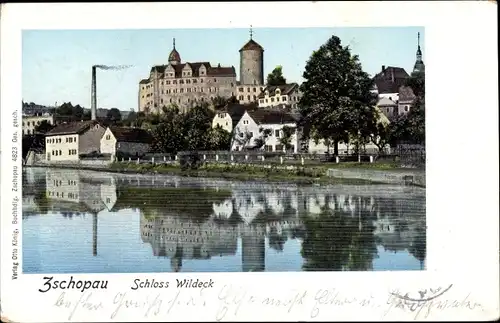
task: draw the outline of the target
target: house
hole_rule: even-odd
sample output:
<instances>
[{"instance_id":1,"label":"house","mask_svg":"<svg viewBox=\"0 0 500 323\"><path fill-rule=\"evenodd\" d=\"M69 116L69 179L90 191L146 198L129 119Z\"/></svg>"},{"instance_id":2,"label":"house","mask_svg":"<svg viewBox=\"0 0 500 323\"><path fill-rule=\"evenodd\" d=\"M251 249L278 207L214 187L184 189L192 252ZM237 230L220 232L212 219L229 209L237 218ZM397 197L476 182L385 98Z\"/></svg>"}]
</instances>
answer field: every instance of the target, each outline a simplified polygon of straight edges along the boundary
<instances>
[{"instance_id":1,"label":"house","mask_svg":"<svg viewBox=\"0 0 500 323\"><path fill-rule=\"evenodd\" d=\"M405 85L406 81L410 76L404 69L400 67L387 66L382 66L382 71L375 75L374 79L374 88L372 92L377 94L379 99L383 97L387 98L397 103L399 100L399 90L401 86Z\"/></svg>"},{"instance_id":2,"label":"house","mask_svg":"<svg viewBox=\"0 0 500 323\"><path fill-rule=\"evenodd\" d=\"M299 85L295 83L276 86L268 86L262 91L258 97L259 101L259 107L262 108L275 107L279 105L284 105L289 106L293 109L296 109L301 96L299 89Z\"/></svg>"},{"instance_id":3,"label":"house","mask_svg":"<svg viewBox=\"0 0 500 323\"><path fill-rule=\"evenodd\" d=\"M253 110L257 109L257 104L246 104L232 103L226 105L224 109L217 111L215 117L213 118L212 125L213 128L219 126L223 129L229 132L232 132L234 126L236 125L247 110Z\"/></svg>"},{"instance_id":4,"label":"house","mask_svg":"<svg viewBox=\"0 0 500 323\"><path fill-rule=\"evenodd\" d=\"M391 119L395 117L399 114L398 109L398 103L395 102L388 98L384 97L383 97L381 98L380 98L377 104L377 108L388 118Z\"/></svg>"},{"instance_id":5,"label":"house","mask_svg":"<svg viewBox=\"0 0 500 323\"><path fill-rule=\"evenodd\" d=\"M323 154L327 152L333 153L334 149L333 142L329 147L325 142L325 140L321 139L317 141L309 137L306 144L307 148L307 152L311 154ZM343 155L352 153L355 149L355 145L342 142L338 142L338 151L339 155ZM378 123L385 125L389 125L390 121L383 110L378 106L374 108L377 114ZM377 146L371 141L361 149L367 153L377 153L379 150ZM389 103L386 98L382 98L383 102ZM397 109L397 104L390 107ZM389 148L388 144L385 149Z\"/></svg>"},{"instance_id":6,"label":"house","mask_svg":"<svg viewBox=\"0 0 500 323\"><path fill-rule=\"evenodd\" d=\"M105 130L98 122L94 120L86 121L64 123L60 124L50 131L45 134L46 159L48 162L53 161L78 161L82 155L95 154L100 152L100 140Z\"/></svg>"},{"instance_id":7,"label":"house","mask_svg":"<svg viewBox=\"0 0 500 323\"><path fill-rule=\"evenodd\" d=\"M408 113L413 105L415 100L416 100L416 96L413 91L412 88L406 86L402 86L399 90L398 112L399 115L406 114Z\"/></svg>"},{"instance_id":8,"label":"house","mask_svg":"<svg viewBox=\"0 0 500 323\"><path fill-rule=\"evenodd\" d=\"M40 125L45 120L48 124L53 125L55 124L54 115L49 113L42 113L44 114L32 115L23 115L22 118L22 134L25 135L34 135L36 127Z\"/></svg>"},{"instance_id":9,"label":"house","mask_svg":"<svg viewBox=\"0 0 500 323\"><path fill-rule=\"evenodd\" d=\"M285 152L286 148L283 144L282 139L284 136L283 127L289 127L294 130L290 138L291 150L297 154L299 144L298 140L297 121L297 117L294 115L285 111L264 109L260 110L246 111L241 118L234 129L233 142L231 146L231 150L236 151L259 148L271 152ZM256 140L263 137L264 147L256 147ZM269 129L271 134L264 139L262 132L265 129Z\"/></svg>"},{"instance_id":10,"label":"house","mask_svg":"<svg viewBox=\"0 0 500 323\"><path fill-rule=\"evenodd\" d=\"M146 130L138 128L128 128L111 126L106 129L101 138L100 143L100 149L102 154L109 154L113 156L141 156L149 151L152 141L152 135Z\"/></svg>"}]
</instances>

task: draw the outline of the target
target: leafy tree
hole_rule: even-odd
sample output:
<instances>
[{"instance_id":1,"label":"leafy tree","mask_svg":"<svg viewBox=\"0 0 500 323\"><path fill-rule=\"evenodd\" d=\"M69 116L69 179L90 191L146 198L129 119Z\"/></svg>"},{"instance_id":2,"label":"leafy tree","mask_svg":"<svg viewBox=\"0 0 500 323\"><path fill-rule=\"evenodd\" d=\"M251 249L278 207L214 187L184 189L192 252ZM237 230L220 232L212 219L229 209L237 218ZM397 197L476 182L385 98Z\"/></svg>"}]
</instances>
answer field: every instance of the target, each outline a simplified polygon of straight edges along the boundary
<instances>
[{"instance_id":1,"label":"leafy tree","mask_svg":"<svg viewBox=\"0 0 500 323\"><path fill-rule=\"evenodd\" d=\"M280 144L281 144L285 147L286 151L292 150L293 146L291 142L292 137L296 130L296 128L295 127L285 126L281 129L282 131L282 135L280 139L279 140Z\"/></svg>"},{"instance_id":2,"label":"leafy tree","mask_svg":"<svg viewBox=\"0 0 500 323\"><path fill-rule=\"evenodd\" d=\"M191 151L198 150L207 150L210 146L210 141L209 134L211 129L212 121L214 117L214 112L207 107L199 105L194 107L184 114L184 132L186 139L186 149Z\"/></svg>"},{"instance_id":3,"label":"leafy tree","mask_svg":"<svg viewBox=\"0 0 500 323\"><path fill-rule=\"evenodd\" d=\"M121 120L121 113L119 109L115 108L110 108L112 109L108 110L106 117L106 119L113 122L117 122Z\"/></svg>"},{"instance_id":4,"label":"leafy tree","mask_svg":"<svg viewBox=\"0 0 500 323\"><path fill-rule=\"evenodd\" d=\"M35 133L42 133L42 134L46 133L54 128L55 126L51 124L46 120L43 120L40 124L35 127Z\"/></svg>"},{"instance_id":5,"label":"leafy tree","mask_svg":"<svg viewBox=\"0 0 500 323\"><path fill-rule=\"evenodd\" d=\"M381 122L376 122L375 126L374 124L373 130L370 136L370 139L373 144L378 148L379 152L379 153L383 153L385 147L390 143L391 137L391 126L389 123Z\"/></svg>"},{"instance_id":6,"label":"leafy tree","mask_svg":"<svg viewBox=\"0 0 500 323\"><path fill-rule=\"evenodd\" d=\"M259 132L260 136L254 139L254 147L257 149L261 149L265 144L268 138L272 133L272 129L260 127L259 130Z\"/></svg>"},{"instance_id":7,"label":"leafy tree","mask_svg":"<svg viewBox=\"0 0 500 323\"><path fill-rule=\"evenodd\" d=\"M152 133L153 141L151 145L152 151L162 153L176 153L184 149L185 143L183 131L183 123L182 116L178 114L172 114L171 118L162 122L154 129Z\"/></svg>"},{"instance_id":8,"label":"leafy tree","mask_svg":"<svg viewBox=\"0 0 500 323\"><path fill-rule=\"evenodd\" d=\"M252 138L252 134L248 131L247 130L243 131L238 127L237 127L233 130L232 137L231 148L235 143L240 146L242 146L244 150L250 142Z\"/></svg>"},{"instance_id":9,"label":"leafy tree","mask_svg":"<svg viewBox=\"0 0 500 323\"><path fill-rule=\"evenodd\" d=\"M333 36L312 55L306 64L303 76L306 81L300 87L302 94L299 104L299 110L303 118L303 122L310 124L311 130L315 130L319 138L332 140L334 147L334 154L338 156L338 142L349 142L349 135L358 135L375 117L375 110L376 96L371 93L373 81L367 73L363 71L357 55L351 55L349 47L342 47L339 37Z\"/></svg>"},{"instance_id":10,"label":"leafy tree","mask_svg":"<svg viewBox=\"0 0 500 323\"><path fill-rule=\"evenodd\" d=\"M218 95L213 98L211 98L211 106L216 110L224 108L227 103L228 103L228 99L225 98Z\"/></svg>"},{"instance_id":11,"label":"leafy tree","mask_svg":"<svg viewBox=\"0 0 500 323\"><path fill-rule=\"evenodd\" d=\"M267 79L267 85L269 86L273 86L282 85L286 84L286 79L284 78L282 70L282 66L276 66L272 72L268 74Z\"/></svg>"},{"instance_id":12,"label":"leafy tree","mask_svg":"<svg viewBox=\"0 0 500 323\"><path fill-rule=\"evenodd\" d=\"M227 131L218 125L216 126L218 127L211 128L209 132L210 145L210 150L230 150L231 142L231 133Z\"/></svg>"}]
</instances>

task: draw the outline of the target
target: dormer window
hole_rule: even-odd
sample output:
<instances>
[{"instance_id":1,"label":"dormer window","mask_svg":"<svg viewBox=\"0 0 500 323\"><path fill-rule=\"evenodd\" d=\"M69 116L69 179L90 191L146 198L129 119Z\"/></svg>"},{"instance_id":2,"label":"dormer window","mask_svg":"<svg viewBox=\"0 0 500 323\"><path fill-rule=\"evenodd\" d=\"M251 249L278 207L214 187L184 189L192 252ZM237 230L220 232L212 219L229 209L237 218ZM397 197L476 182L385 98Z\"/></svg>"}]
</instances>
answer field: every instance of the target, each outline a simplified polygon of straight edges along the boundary
<instances>
[{"instance_id":1,"label":"dormer window","mask_svg":"<svg viewBox=\"0 0 500 323\"><path fill-rule=\"evenodd\" d=\"M269 92L267 89L265 92L266 97L267 96L269 96Z\"/></svg>"}]
</instances>

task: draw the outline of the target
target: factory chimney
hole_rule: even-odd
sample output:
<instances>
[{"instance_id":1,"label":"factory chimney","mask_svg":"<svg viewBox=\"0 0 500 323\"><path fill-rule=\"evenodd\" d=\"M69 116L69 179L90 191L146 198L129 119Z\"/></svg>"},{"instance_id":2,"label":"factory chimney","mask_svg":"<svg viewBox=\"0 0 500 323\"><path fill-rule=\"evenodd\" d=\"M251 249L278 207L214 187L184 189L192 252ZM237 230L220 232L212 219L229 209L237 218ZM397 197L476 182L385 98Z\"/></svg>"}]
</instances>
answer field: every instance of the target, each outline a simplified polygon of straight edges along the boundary
<instances>
[{"instance_id":1,"label":"factory chimney","mask_svg":"<svg viewBox=\"0 0 500 323\"><path fill-rule=\"evenodd\" d=\"M96 66L92 66L92 74L91 93L91 120L96 120L97 109L96 90Z\"/></svg>"}]
</instances>

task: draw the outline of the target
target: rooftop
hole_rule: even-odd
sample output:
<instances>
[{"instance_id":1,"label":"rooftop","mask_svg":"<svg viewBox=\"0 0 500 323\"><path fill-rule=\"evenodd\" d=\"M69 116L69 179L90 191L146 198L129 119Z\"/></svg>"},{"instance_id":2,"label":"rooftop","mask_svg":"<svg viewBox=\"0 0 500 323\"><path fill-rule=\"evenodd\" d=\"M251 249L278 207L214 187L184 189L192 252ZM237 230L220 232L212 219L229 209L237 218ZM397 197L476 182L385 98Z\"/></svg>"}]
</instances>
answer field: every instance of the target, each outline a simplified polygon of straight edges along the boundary
<instances>
[{"instance_id":1,"label":"rooftop","mask_svg":"<svg viewBox=\"0 0 500 323\"><path fill-rule=\"evenodd\" d=\"M96 124L98 124L98 122L94 120L86 120L88 121L70 122L66 123L62 123L58 125L53 129L45 134L47 135L45 136L61 135L74 134L80 134Z\"/></svg>"},{"instance_id":2,"label":"rooftop","mask_svg":"<svg viewBox=\"0 0 500 323\"><path fill-rule=\"evenodd\" d=\"M152 138L151 134L147 131L143 129L137 128L129 128L123 127L111 126L109 128L119 143L120 142L124 142L145 143L151 143Z\"/></svg>"}]
</instances>

